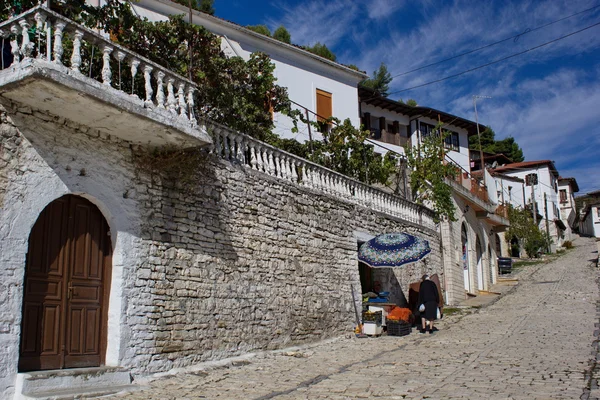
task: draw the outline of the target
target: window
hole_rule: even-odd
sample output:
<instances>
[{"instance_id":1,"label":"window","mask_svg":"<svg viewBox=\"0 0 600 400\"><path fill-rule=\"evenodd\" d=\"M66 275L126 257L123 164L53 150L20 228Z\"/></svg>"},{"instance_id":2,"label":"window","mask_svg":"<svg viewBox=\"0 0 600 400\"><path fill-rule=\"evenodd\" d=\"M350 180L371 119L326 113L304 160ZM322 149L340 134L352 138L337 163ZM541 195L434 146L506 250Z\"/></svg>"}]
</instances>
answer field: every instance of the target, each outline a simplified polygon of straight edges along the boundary
<instances>
[{"instance_id":1,"label":"window","mask_svg":"<svg viewBox=\"0 0 600 400\"><path fill-rule=\"evenodd\" d=\"M560 203L565 203L567 202L567 198L566 189L561 189L559 193L560 193Z\"/></svg>"},{"instance_id":2,"label":"window","mask_svg":"<svg viewBox=\"0 0 600 400\"><path fill-rule=\"evenodd\" d=\"M423 140L430 136L431 134L435 132L435 126L421 122L420 123L420 128L421 140Z\"/></svg>"},{"instance_id":3,"label":"window","mask_svg":"<svg viewBox=\"0 0 600 400\"><path fill-rule=\"evenodd\" d=\"M317 120L321 127L320 131L324 132L328 130L331 125L325 121L332 116L332 94L322 90L318 89L316 90Z\"/></svg>"},{"instance_id":4,"label":"window","mask_svg":"<svg viewBox=\"0 0 600 400\"><path fill-rule=\"evenodd\" d=\"M596 208L597 212L597 217L600 218L600 207L598 207Z\"/></svg>"},{"instance_id":5,"label":"window","mask_svg":"<svg viewBox=\"0 0 600 400\"><path fill-rule=\"evenodd\" d=\"M387 124L387 133L393 134L397 133L394 128L394 125L392 124Z\"/></svg>"},{"instance_id":6,"label":"window","mask_svg":"<svg viewBox=\"0 0 600 400\"><path fill-rule=\"evenodd\" d=\"M459 138L458 133L450 131L445 131L447 135L444 140L445 144L445 148L456 151L459 151ZM428 137L432 134L439 134L434 125L433 125L420 122L420 130L422 141Z\"/></svg>"}]
</instances>

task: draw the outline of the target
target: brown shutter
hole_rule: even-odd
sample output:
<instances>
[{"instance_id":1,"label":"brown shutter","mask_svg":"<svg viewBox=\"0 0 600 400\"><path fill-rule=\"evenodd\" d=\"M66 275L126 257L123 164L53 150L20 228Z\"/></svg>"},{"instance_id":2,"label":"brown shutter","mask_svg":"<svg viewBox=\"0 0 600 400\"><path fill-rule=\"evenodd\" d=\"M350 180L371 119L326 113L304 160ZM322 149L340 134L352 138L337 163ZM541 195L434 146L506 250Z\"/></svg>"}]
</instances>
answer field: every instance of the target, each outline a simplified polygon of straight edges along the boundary
<instances>
[{"instance_id":1,"label":"brown shutter","mask_svg":"<svg viewBox=\"0 0 600 400\"><path fill-rule=\"evenodd\" d=\"M332 112L332 94L318 89L316 90L317 110L317 119L320 123L324 121L333 115Z\"/></svg>"},{"instance_id":2,"label":"brown shutter","mask_svg":"<svg viewBox=\"0 0 600 400\"><path fill-rule=\"evenodd\" d=\"M367 112L365 112L363 116L364 123L363 121L364 129L366 130L370 130L371 128L371 114Z\"/></svg>"}]
</instances>

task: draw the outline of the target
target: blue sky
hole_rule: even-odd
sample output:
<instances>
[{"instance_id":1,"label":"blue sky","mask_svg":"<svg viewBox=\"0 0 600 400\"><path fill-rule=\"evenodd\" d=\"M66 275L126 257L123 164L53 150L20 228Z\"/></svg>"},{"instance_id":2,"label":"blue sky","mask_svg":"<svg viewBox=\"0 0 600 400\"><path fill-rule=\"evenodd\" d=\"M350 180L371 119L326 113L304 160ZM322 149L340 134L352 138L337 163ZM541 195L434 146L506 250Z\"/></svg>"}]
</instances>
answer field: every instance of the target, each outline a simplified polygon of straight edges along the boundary
<instances>
[{"instance_id":1,"label":"blue sky","mask_svg":"<svg viewBox=\"0 0 600 400\"><path fill-rule=\"evenodd\" d=\"M551 159L563 177L576 177L582 194L600 188L600 25L544 47L453 79L408 91L401 90L463 71L530 48L600 22L600 7L530 33L525 33L540 26L593 7L600 6L600 0L497 1L381 0L311 0L299 1L285 0L269 1L215 0L216 15L242 25L266 24L274 31L280 24L287 27L295 44L312 44L319 41L330 47L344 64L354 64L371 74L383 61L394 75L521 33L517 40L510 40L463 57L412 73L396 77L391 84L391 99L415 99L421 105L432 107L474 120L472 95L485 95L493 98L477 100L479 121L494 128L498 139L513 135L524 151L526 160Z\"/></svg>"}]
</instances>

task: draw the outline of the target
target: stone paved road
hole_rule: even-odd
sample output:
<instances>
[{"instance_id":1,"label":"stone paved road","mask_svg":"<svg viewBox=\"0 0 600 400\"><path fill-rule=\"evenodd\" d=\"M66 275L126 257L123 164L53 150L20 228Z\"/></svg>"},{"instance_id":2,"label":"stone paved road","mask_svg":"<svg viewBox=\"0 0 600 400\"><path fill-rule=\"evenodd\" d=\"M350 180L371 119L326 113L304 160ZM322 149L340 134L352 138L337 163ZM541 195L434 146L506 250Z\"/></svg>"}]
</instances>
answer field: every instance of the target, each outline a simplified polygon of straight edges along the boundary
<instances>
[{"instance_id":1,"label":"stone paved road","mask_svg":"<svg viewBox=\"0 0 600 400\"><path fill-rule=\"evenodd\" d=\"M241 365L161 378L148 383L149 389L120 395L118 399L347 399L370 398L399 399L570 399L589 398L592 381L589 376L594 340L595 324L598 320L596 306L599 296L596 270L589 265L596 249L591 239L578 239L576 248L551 263L526 267L519 274L519 285L496 302L473 313L445 318L440 325L440 331L432 335L415 333L405 337L385 337L365 339L343 338L307 347L294 352L274 352L257 355Z\"/></svg>"}]
</instances>

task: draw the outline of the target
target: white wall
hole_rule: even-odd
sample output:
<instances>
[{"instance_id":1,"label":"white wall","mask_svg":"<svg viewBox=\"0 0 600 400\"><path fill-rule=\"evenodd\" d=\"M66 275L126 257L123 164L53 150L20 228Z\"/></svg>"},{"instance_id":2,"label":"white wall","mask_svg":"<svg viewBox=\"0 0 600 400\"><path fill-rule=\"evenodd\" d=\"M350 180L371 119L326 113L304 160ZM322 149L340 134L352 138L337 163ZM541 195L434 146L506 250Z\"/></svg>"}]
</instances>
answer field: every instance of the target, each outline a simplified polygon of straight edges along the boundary
<instances>
[{"instance_id":1,"label":"white wall","mask_svg":"<svg viewBox=\"0 0 600 400\"><path fill-rule=\"evenodd\" d=\"M386 123L391 123L394 121L399 121L399 133L402 137L406 137L408 140L408 131L407 127L409 124L409 117L405 115L397 113L367 104L363 103L362 102L360 110L362 114L366 113L370 113L372 118L386 117ZM375 145L375 150L377 153L384 154L388 152L388 149L399 154L405 154L405 150L404 147L379 141L380 145Z\"/></svg>"},{"instance_id":2,"label":"white wall","mask_svg":"<svg viewBox=\"0 0 600 400\"><path fill-rule=\"evenodd\" d=\"M592 205L590 212L586 216L586 217L580 224L580 228L581 234L593 236L600 238L600 214L599 216L600 209L600 205Z\"/></svg>"},{"instance_id":3,"label":"white wall","mask_svg":"<svg viewBox=\"0 0 600 400\"><path fill-rule=\"evenodd\" d=\"M490 193L493 189L495 191L499 201L500 202L504 201L505 203L510 204L514 207L524 208L523 195L523 189L524 183L504 178L501 176L496 175L494 178L495 187L488 185Z\"/></svg>"},{"instance_id":4,"label":"white wall","mask_svg":"<svg viewBox=\"0 0 600 400\"><path fill-rule=\"evenodd\" d=\"M358 73L340 65L316 58L290 46L259 37L249 33L239 26L214 18L203 16L199 13L193 13L193 20L195 24L201 25L222 38L222 47L226 54L233 56L238 55L247 60L252 52L261 51L269 55L276 67L275 72L277 84L288 89L289 98L316 113L316 90L320 89L332 94L333 116L342 120L349 118L354 126L359 127L357 83L364 78ZM164 20L168 14L182 14L187 8L168 2L153 0L142 0L133 5L134 10L141 16L153 21ZM286 116L275 115L275 133L286 138L295 138L300 141L305 141L309 138L307 126L299 124L299 133L292 133L293 122ZM313 129L313 138L321 138L320 134Z\"/></svg>"}]
</instances>

